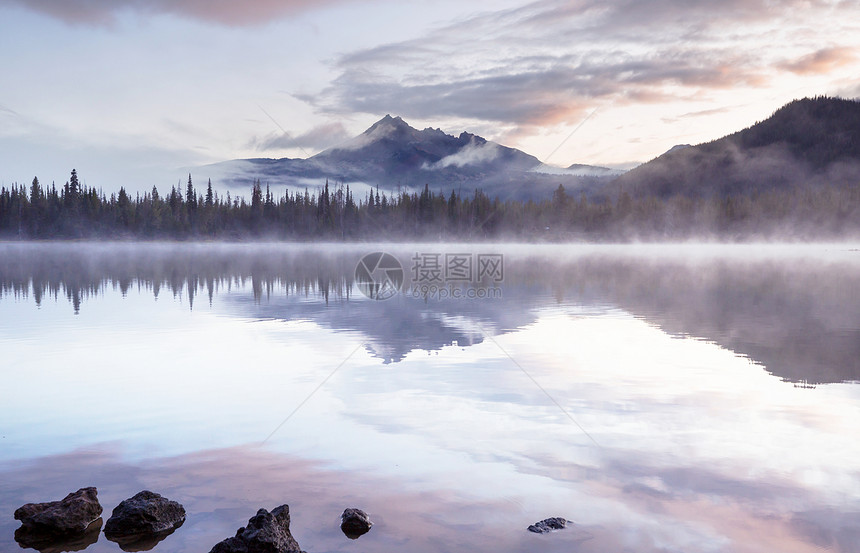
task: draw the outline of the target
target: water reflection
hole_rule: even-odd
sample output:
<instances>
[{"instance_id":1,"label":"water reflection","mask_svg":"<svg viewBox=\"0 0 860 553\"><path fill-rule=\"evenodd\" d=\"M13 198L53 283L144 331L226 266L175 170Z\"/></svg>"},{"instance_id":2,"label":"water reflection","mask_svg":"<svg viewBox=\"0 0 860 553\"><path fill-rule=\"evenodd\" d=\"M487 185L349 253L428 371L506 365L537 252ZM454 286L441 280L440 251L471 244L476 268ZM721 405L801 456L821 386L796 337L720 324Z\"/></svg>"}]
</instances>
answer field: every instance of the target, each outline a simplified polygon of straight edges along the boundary
<instances>
[{"instance_id":1,"label":"water reflection","mask_svg":"<svg viewBox=\"0 0 860 553\"><path fill-rule=\"evenodd\" d=\"M121 550L128 552L136 552L149 551L155 548L161 542L178 530L183 524L183 522L167 530L154 534L123 536L119 537L115 536L105 536L106 539L115 543L119 546Z\"/></svg>"},{"instance_id":2,"label":"water reflection","mask_svg":"<svg viewBox=\"0 0 860 553\"><path fill-rule=\"evenodd\" d=\"M601 511L607 502L614 502L613 524L576 523L570 529L540 537L524 530L536 517L548 512L530 503L524 490L499 487L496 499L471 495L467 489L446 488L415 492L394 479L354 472L332 471L324 466L252 448L231 448L131 464L112 452L97 455L81 452L39 459L19 468L2 467L11 484L0 495L0 511L8 512L21 497L37 491L65 489L83 479L98 486L103 503L110 505L131 491L155 486L186 505L188 522L169 539L169 552L203 551L230 535L261 507L271 508L285 502L290 505L292 534L306 551L355 551L355 543L344 536L339 527L339 514L347 505L362 505L375 522L373 530L358 541L365 550L425 553L446 551L579 552L667 551L796 552L829 551L856 552L860 543L860 521L855 514L820 508L816 494L785 480L765 480L752 487L740 480L729 479L706 468L670 469L629 462L610 463L601 472L580 468L587 473L576 485L561 481L559 489ZM116 545L103 539L86 550L91 553L116 551ZM6 535L10 522L5 517L0 524L0 535Z\"/></svg>"},{"instance_id":3,"label":"water reflection","mask_svg":"<svg viewBox=\"0 0 860 553\"><path fill-rule=\"evenodd\" d=\"M96 543L99 538L103 522L103 518L98 518L89 525L83 534L68 538L60 538L47 536L41 532L34 532L24 526L15 530L14 539L21 548L34 549L42 553L57 553L77 551L81 551Z\"/></svg>"},{"instance_id":4,"label":"water reflection","mask_svg":"<svg viewBox=\"0 0 860 553\"><path fill-rule=\"evenodd\" d=\"M629 250L594 249L481 246L486 251L507 252L502 297L484 301L428 299L419 295L402 294L388 301L374 302L356 294L355 268L362 255L378 247L209 245L26 245L0 244L0 298L31 298L38 305L65 296L78 314L87 298L97 297L109 289L118 289L124 295L133 289L182 297L192 310L201 297L210 303L222 291L250 289L250 294L224 297L239 315L284 320L310 320L333 330L362 332L369 351L389 362L397 362L414 349L435 350L450 344L470 345L484 341L484 332L502 333L534 323L536 309L562 305L589 306L594 309L621 308L672 334L709 340L756 361L773 374L801 385L860 380L860 254L845 248L832 257L775 256L753 257L721 254L688 259L689 249L668 255L662 250L651 255ZM448 251L445 246L422 245L418 246L386 246L406 267L416 250Z\"/></svg>"},{"instance_id":5,"label":"water reflection","mask_svg":"<svg viewBox=\"0 0 860 553\"><path fill-rule=\"evenodd\" d=\"M296 539L308 551L396 551L554 551L664 553L858 551L860 393L857 380L859 259L853 252L708 251L684 249L477 246L482 252L505 254L503 296L490 300L442 300L404 295L376 302L355 291L354 262L379 246L78 245L0 245L0 335L4 384L0 391L0 513L10 513L22 503L52 499L93 484L107 510L142 489L151 489L185 504L189 520L154 551L203 551L235 532L258 508L290 503ZM355 543L341 533L339 516L347 506L363 508L377 524ZM540 537L525 531L527 525L552 515L575 520L574 529ZM0 551L15 548L12 517L0 517ZM432 251L440 246L418 245L390 250L406 264L415 251ZM117 545L102 538L87 551L116 551ZM761 370L771 373L816 388L797 388ZM595 438L590 441L565 413Z\"/></svg>"},{"instance_id":6,"label":"water reflection","mask_svg":"<svg viewBox=\"0 0 860 553\"><path fill-rule=\"evenodd\" d=\"M81 452L43 458L15 468L0 465L10 484L0 492L0 512L5 512L23 496L35 491L58 490L83 479L98 486L101 503L111 506L134 489L157 488L184 504L189 519L166 543L173 552L205 551L243 526L259 507L270 509L285 502L290 505L292 533L305 551L354 551L357 543L365 550L387 551L404 550L417 553L448 551L529 551L542 540L523 531L531 513L523 513L517 501L502 494L496 501L471 496L464 490L410 491L394 479L360 473L329 470L325 466L253 448L229 448L157 460L138 465L124 462L118 452L93 453ZM340 531L340 515L349 505L361 505L374 521L373 530L354 543ZM588 529L584 528L558 534L540 546L544 551L561 552L588 537ZM103 539L86 550L90 553L116 551L116 545ZM6 536L10 522L0 518L0 536ZM0 538L0 549L7 545ZM606 531L594 529L600 535Z\"/></svg>"}]
</instances>

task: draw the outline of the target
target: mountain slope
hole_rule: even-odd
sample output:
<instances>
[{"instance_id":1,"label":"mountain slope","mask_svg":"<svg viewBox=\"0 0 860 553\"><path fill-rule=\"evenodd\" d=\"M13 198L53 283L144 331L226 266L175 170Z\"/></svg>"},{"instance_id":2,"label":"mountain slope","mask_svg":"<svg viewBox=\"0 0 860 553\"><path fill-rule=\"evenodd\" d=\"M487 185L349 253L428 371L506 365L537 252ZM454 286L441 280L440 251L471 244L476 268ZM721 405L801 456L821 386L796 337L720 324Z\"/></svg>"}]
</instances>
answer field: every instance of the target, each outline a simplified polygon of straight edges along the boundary
<instances>
[{"instance_id":1,"label":"mountain slope","mask_svg":"<svg viewBox=\"0 0 860 553\"><path fill-rule=\"evenodd\" d=\"M313 156L310 160L336 174L342 180L363 180L390 181L396 179L407 181L415 175L422 174L425 180L439 180L439 176L448 180L508 170L526 171L540 164L538 159L523 152L488 141L478 136L463 132L457 137L449 135L438 129L429 128L419 131L411 127L400 118L387 115L361 135L344 144Z\"/></svg>"},{"instance_id":2,"label":"mountain slope","mask_svg":"<svg viewBox=\"0 0 860 553\"><path fill-rule=\"evenodd\" d=\"M705 197L751 194L796 187L812 187L822 183L841 184L860 181L860 102L833 98L807 98L791 102L778 110L769 118L750 127L712 142L684 148L675 148L619 177L612 186L616 190L622 189L636 196L654 195L663 198L677 195Z\"/></svg>"},{"instance_id":3,"label":"mountain slope","mask_svg":"<svg viewBox=\"0 0 860 553\"><path fill-rule=\"evenodd\" d=\"M592 196L619 173L603 168L578 167L578 171L550 170L535 157L516 149L504 146L467 132L452 136L438 129L417 130L398 117L387 115L357 137L306 159L255 159L227 161L204 168L204 172L215 173L215 178L230 187L247 188L248 182L258 178L274 186L299 187L320 185L326 179L348 183L378 186L384 190L393 191L397 189L416 190L428 184L435 189L458 189L470 194L473 189L480 188L493 197L544 200L562 183L572 193L585 192Z\"/></svg>"}]
</instances>

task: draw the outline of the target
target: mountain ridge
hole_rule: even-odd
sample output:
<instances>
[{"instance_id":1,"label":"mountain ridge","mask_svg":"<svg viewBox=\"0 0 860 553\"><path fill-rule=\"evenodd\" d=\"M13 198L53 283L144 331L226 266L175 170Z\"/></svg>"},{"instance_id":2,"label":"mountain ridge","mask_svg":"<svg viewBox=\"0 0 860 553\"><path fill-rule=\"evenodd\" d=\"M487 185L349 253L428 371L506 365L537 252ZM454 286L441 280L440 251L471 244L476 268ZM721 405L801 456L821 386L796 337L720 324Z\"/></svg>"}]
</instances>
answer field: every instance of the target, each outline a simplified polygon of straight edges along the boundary
<instances>
[{"instance_id":1,"label":"mountain ridge","mask_svg":"<svg viewBox=\"0 0 860 553\"><path fill-rule=\"evenodd\" d=\"M400 117L387 114L359 135L307 158L260 158L233 160L206 166L209 171L215 170L228 187L246 188L249 180L259 179L272 185L288 187L320 185L326 179L352 184L358 183L393 191L397 189L418 190L426 184L434 188L479 188L492 195L520 199L545 199L560 183L570 190L593 194L602 188L602 184L619 173L604 168L579 165L579 172L554 167L550 170L536 157L517 149L502 145L466 131L454 136L430 127L420 130L414 128Z\"/></svg>"},{"instance_id":2,"label":"mountain ridge","mask_svg":"<svg viewBox=\"0 0 860 553\"><path fill-rule=\"evenodd\" d=\"M816 97L794 100L777 109L771 116L746 128L714 140L693 146L676 147L618 177L612 186L618 190L622 189L635 196L654 196L665 198L674 196L701 197L723 197L764 193L829 184L843 185L860 180L860 101L827 97Z\"/></svg>"}]
</instances>

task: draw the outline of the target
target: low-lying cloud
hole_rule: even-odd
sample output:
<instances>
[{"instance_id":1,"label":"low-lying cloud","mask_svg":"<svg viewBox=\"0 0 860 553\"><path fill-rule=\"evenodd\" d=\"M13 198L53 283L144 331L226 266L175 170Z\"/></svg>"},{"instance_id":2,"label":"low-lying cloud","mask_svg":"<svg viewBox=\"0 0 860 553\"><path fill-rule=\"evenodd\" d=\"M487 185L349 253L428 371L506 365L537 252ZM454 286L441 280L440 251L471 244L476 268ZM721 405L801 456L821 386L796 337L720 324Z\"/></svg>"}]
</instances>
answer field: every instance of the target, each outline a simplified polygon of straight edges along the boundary
<instances>
[{"instance_id":1,"label":"low-lying cloud","mask_svg":"<svg viewBox=\"0 0 860 553\"><path fill-rule=\"evenodd\" d=\"M338 121L317 126L301 134L295 136L288 133L275 134L266 137L253 139L250 146L255 149L260 151L279 150L295 148L321 150L331 147L348 140L350 136L343 124Z\"/></svg>"},{"instance_id":2,"label":"low-lying cloud","mask_svg":"<svg viewBox=\"0 0 860 553\"><path fill-rule=\"evenodd\" d=\"M501 149L498 144L491 142L486 142L478 143L473 139L470 143L454 154L444 157L429 167L431 169L438 169L450 167L462 167L468 165L480 165L488 163L497 158Z\"/></svg>"}]
</instances>

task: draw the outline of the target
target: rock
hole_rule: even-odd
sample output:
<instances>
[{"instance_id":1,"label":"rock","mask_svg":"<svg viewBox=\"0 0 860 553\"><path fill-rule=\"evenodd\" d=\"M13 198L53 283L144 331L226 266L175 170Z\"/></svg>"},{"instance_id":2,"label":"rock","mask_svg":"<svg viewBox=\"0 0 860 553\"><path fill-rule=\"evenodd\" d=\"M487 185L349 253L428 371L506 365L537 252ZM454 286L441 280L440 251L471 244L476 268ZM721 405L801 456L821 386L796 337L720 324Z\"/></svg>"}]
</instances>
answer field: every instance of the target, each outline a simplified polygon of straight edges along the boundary
<instances>
[{"instance_id":1,"label":"rock","mask_svg":"<svg viewBox=\"0 0 860 553\"><path fill-rule=\"evenodd\" d=\"M100 516L103 510L97 499L97 489L93 487L88 487L69 494L63 500L43 503L32 503L24 505L14 512L14 518L21 521L26 533L32 536L41 535L47 539L51 537L67 537L85 533L92 522L96 521Z\"/></svg>"},{"instance_id":2,"label":"rock","mask_svg":"<svg viewBox=\"0 0 860 553\"><path fill-rule=\"evenodd\" d=\"M535 533L547 533L556 530L564 529L569 521L562 517L551 517L538 522L528 527L528 530Z\"/></svg>"},{"instance_id":3,"label":"rock","mask_svg":"<svg viewBox=\"0 0 860 553\"><path fill-rule=\"evenodd\" d=\"M37 550L41 553L56 553L81 551L98 541L103 521L101 517L90 524L83 533L62 536L49 534L42 532L34 531L26 526L22 526L15 531L14 538L21 548L29 548Z\"/></svg>"},{"instance_id":4,"label":"rock","mask_svg":"<svg viewBox=\"0 0 860 553\"><path fill-rule=\"evenodd\" d=\"M346 536L351 539L356 539L369 531L373 524L368 515L362 510L354 508L346 508L341 516L341 529Z\"/></svg>"},{"instance_id":5,"label":"rock","mask_svg":"<svg viewBox=\"0 0 860 553\"><path fill-rule=\"evenodd\" d=\"M224 540L215 545L209 553L302 553L300 547L289 531L290 517L288 505L281 505L270 513L264 509L260 509L249 521L247 527L239 528L235 536Z\"/></svg>"},{"instance_id":6,"label":"rock","mask_svg":"<svg viewBox=\"0 0 860 553\"><path fill-rule=\"evenodd\" d=\"M172 501L156 493L145 490L123 501L114 509L104 528L104 534L110 538L132 537L156 534L170 531L182 525L186 518L185 508L176 501Z\"/></svg>"}]
</instances>

